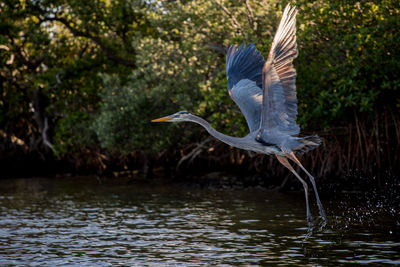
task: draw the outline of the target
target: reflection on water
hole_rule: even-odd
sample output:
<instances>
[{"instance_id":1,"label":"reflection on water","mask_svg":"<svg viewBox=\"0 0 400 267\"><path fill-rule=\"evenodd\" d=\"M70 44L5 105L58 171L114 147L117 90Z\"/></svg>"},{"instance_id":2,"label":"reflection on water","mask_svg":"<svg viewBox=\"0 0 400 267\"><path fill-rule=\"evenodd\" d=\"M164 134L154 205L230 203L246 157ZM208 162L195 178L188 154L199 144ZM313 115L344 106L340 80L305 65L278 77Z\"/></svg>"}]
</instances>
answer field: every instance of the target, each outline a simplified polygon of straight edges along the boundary
<instances>
[{"instance_id":1,"label":"reflection on water","mask_svg":"<svg viewBox=\"0 0 400 267\"><path fill-rule=\"evenodd\" d=\"M317 228L311 237L305 238L307 232L303 194L282 194L259 189L243 190L198 190L173 187L160 187L120 184L99 184L95 179L87 178L80 179L22 179L10 181L1 180L0 194L0 265L85 265L90 266L101 265L160 266L238 265L254 266L269 264L325 265L376 263L400 264L399 216L398 211L384 205L373 210L357 201L352 202L344 195L340 201L324 201L330 221L327 227L320 232ZM314 206L313 212L317 216L317 210Z\"/></svg>"}]
</instances>

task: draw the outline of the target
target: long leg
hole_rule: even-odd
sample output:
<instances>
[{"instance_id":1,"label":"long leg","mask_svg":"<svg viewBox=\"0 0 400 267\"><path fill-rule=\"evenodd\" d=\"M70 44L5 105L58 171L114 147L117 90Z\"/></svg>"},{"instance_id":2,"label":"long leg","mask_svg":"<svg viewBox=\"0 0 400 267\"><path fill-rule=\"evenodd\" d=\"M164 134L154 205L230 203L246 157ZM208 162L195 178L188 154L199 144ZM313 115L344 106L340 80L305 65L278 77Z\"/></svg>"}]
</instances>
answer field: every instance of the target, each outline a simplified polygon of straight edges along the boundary
<instances>
[{"instance_id":1,"label":"long leg","mask_svg":"<svg viewBox=\"0 0 400 267\"><path fill-rule=\"evenodd\" d=\"M315 178L305 169L301 163L294 154L293 152L286 154L288 158L289 158L293 161L300 166L300 167L309 177L313 186L313 187L315 194L320 214L324 221L327 222L327 218L321 203L318 193L316 185Z\"/></svg>"},{"instance_id":2,"label":"long leg","mask_svg":"<svg viewBox=\"0 0 400 267\"><path fill-rule=\"evenodd\" d=\"M305 193L306 205L307 219L309 226L312 222L312 217L310 211L308 197L308 186L306 182L300 177L290 164L287 159L287 158L282 156L276 155L276 156L280 163L290 170L297 178L303 185Z\"/></svg>"}]
</instances>

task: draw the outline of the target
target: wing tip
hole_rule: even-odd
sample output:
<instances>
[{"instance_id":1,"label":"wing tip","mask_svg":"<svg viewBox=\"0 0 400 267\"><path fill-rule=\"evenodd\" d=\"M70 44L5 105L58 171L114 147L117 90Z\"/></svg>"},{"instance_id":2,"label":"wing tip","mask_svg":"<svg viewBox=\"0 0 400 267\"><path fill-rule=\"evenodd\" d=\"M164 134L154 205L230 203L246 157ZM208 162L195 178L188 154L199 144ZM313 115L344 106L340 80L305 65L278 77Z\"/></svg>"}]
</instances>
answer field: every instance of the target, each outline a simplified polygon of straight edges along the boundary
<instances>
[{"instance_id":1,"label":"wing tip","mask_svg":"<svg viewBox=\"0 0 400 267\"><path fill-rule=\"evenodd\" d=\"M240 46L236 45L232 45L229 47L226 62L226 72L228 79L228 89L230 90L236 83L245 78L256 81L257 85L261 87L262 80L261 71L265 61L263 57L256 47L254 43L242 43Z\"/></svg>"}]
</instances>

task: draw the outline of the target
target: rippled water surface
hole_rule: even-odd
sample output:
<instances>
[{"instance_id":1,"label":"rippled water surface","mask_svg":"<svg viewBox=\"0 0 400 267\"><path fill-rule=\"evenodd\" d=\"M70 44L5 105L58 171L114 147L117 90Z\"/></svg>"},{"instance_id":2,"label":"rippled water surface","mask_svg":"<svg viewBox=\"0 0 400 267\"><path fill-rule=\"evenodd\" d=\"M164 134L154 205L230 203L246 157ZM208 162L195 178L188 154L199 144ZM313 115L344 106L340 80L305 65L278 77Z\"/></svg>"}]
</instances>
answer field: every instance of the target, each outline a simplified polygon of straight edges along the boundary
<instances>
[{"instance_id":1,"label":"rippled water surface","mask_svg":"<svg viewBox=\"0 0 400 267\"><path fill-rule=\"evenodd\" d=\"M0 193L0 265L27 265L50 266L64 265L97 266L117 265L140 266L203 266L207 265L232 266L285 265L289 264L306 265L345 265L351 263L400 264L399 207L390 207L379 202L371 203L366 198L356 198L352 195L345 195L334 200L322 198L329 217L329 224L322 230L315 228L311 236L307 237L303 193L278 193L260 189L233 190L189 189L183 187L142 185L117 182L100 182L93 177L78 178L43 178L8 180L1 180ZM312 214L317 215L317 210L314 205Z\"/></svg>"}]
</instances>

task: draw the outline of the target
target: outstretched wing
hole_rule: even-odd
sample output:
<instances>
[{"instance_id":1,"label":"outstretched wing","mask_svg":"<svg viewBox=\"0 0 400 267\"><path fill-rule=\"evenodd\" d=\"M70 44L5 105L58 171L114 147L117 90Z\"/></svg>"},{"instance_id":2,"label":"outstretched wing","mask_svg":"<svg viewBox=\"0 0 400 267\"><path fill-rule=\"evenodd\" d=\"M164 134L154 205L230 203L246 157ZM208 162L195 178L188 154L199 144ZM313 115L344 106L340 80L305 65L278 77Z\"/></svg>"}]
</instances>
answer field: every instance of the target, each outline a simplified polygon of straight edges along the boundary
<instances>
[{"instance_id":1,"label":"outstretched wing","mask_svg":"<svg viewBox=\"0 0 400 267\"><path fill-rule=\"evenodd\" d=\"M245 117L251 132L259 129L261 117L262 95L262 72L265 61L260 53L252 43L246 46L243 43L239 48L235 45L229 48L226 59L226 70L228 78L228 88L229 94L240 109Z\"/></svg>"},{"instance_id":2,"label":"outstretched wing","mask_svg":"<svg viewBox=\"0 0 400 267\"><path fill-rule=\"evenodd\" d=\"M292 65L293 60L298 54L296 39L296 19L297 11L295 7L292 7L288 4L284 11L282 18L272 44L267 61L263 68L263 99L261 119L261 128L267 130L276 129L280 132L291 135L299 134L300 128L296 123L297 111L297 103L295 79L296 79L296 71Z\"/></svg>"}]
</instances>

